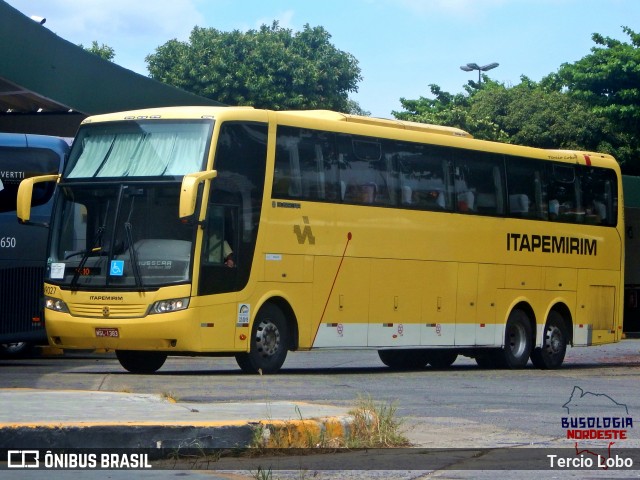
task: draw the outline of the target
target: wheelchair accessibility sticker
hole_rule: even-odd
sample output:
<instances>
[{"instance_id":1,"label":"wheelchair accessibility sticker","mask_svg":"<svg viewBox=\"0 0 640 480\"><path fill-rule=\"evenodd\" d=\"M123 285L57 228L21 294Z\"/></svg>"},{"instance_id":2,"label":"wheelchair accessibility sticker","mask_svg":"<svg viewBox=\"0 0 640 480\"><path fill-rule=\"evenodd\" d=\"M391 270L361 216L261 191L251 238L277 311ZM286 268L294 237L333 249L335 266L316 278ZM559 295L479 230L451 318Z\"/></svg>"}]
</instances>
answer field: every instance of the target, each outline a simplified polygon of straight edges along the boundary
<instances>
[{"instance_id":1,"label":"wheelchair accessibility sticker","mask_svg":"<svg viewBox=\"0 0 640 480\"><path fill-rule=\"evenodd\" d=\"M124 272L124 261L122 260L112 260L110 264L110 270L109 274L112 276L123 276Z\"/></svg>"}]
</instances>

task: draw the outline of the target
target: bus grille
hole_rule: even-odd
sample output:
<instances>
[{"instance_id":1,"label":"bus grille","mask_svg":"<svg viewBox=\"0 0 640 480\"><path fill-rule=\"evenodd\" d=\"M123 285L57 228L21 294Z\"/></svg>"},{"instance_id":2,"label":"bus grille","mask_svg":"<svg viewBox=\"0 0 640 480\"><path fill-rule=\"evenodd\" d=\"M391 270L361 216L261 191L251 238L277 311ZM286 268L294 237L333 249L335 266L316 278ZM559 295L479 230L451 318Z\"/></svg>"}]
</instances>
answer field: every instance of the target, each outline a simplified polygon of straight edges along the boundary
<instances>
[{"instance_id":1,"label":"bus grille","mask_svg":"<svg viewBox=\"0 0 640 480\"><path fill-rule=\"evenodd\" d=\"M44 282L44 267L14 267L0 270L0 334L10 334L43 330L44 322L32 321L36 319L42 319L41 301Z\"/></svg>"},{"instance_id":2,"label":"bus grille","mask_svg":"<svg viewBox=\"0 0 640 480\"><path fill-rule=\"evenodd\" d=\"M79 303L68 304L70 312L73 316L78 316L94 318L137 318L145 316L149 305L103 305Z\"/></svg>"}]
</instances>

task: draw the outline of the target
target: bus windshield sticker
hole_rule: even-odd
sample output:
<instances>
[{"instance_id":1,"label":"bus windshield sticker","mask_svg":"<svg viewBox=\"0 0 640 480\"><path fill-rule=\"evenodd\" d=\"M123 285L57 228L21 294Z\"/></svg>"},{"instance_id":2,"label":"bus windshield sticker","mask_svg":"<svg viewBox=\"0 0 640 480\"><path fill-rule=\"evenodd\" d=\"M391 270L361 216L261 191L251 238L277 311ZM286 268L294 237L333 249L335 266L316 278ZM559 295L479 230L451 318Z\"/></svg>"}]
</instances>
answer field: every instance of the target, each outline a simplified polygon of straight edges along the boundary
<instances>
[{"instance_id":1,"label":"bus windshield sticker","mask_svg":"<svg viewBox=\"0 0 640 480\"><path fill-rule=\"evenodd\" d=\"M50 278L55 279L63 279L64 277L65 265L64 263L51 263L51 269Z\"/></svg>"},{"instance_id":2,"label":"bus windshield sticker","mask_svg":"<svg viewBox=\"0 0 640 480\"><path fill-rule=\"evenodd\" d=\"M250 304L239 304L238 310L238 314L237 327L245 327L249 325L250 311Z\"/></svg>"},{"instance_id":3,"label":"bus windshield sticker","mask_svg":"<svg viewBox=\"0 0 640 480\"><path fill-rule=\"evenodd\" d=\"M109 274L112 276L123 276L124 274L124 261L122 260L112 260L110 266L110 270Z\"/></svg>"}]
</instances>

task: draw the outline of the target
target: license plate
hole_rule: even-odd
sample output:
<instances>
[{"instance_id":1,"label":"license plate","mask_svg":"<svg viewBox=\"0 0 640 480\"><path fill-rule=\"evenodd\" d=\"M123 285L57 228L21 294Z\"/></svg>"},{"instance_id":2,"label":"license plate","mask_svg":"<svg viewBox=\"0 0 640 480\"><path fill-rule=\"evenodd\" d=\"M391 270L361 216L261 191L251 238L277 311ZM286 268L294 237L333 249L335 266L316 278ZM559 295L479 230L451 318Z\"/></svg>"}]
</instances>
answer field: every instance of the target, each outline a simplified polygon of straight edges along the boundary
<instances>
[{"instance_id":1,"label":"license plate","mask_svg":"<svg viewBox=\"0 0 640 480\"><path fill-rule=\"evenodd\" d=\"M118 338L119 336L119 332L117 328L95 328L95 331L96 337L101 337Z\"/></svg>"}]
</instances>

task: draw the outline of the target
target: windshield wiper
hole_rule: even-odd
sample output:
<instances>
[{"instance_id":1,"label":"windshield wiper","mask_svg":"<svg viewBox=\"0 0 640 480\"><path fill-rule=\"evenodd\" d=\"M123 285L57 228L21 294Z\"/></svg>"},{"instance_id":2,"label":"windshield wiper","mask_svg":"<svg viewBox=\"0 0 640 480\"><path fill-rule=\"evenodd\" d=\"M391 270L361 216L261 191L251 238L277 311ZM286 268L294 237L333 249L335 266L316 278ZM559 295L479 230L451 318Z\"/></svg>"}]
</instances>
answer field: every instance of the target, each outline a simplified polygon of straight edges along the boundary
<instances>
[{"instance_id":1,"label":"windshield wiper","mask_svg":"<svg viewBox=\"0 0 640 480\"><path fill-rule=\"evenodd\" d=\"M88 249L83 252L79 252L78 254L82 253L82 258L79 264L76 268L72 279L70 285L72 290L77 290L77 285L80 274L84 267L88 259L93 252L102 252L102 237L106 229L106 224L99 227L97 231L95 245L93 248Z\"/></svg>"},{"instance_id":2,"label":"windshield wiper","mask_svg":"<svg viewBox=\"0 0 640 480\"><path fill-rule=\"evenodd\" d=\"M137 255L134 248L132 229L132 225L130 221L133 210L135 197L132 197L131 202L131 206L127 220L124 225L126 238L126 241L129 246L129 252L132 265L132 269L134 276L136 286L139 291L143 291L143 284L141 276L137 259Z\"/></svg>"}]
</instances>

